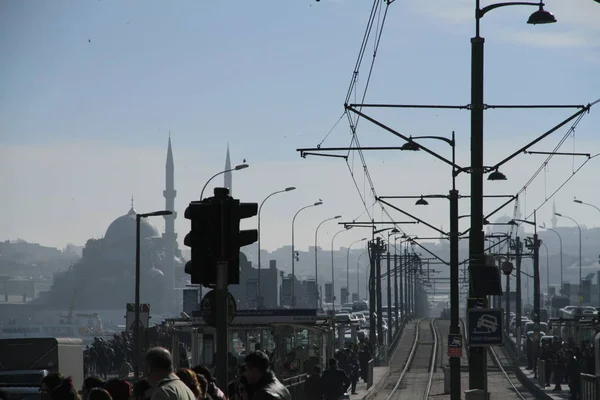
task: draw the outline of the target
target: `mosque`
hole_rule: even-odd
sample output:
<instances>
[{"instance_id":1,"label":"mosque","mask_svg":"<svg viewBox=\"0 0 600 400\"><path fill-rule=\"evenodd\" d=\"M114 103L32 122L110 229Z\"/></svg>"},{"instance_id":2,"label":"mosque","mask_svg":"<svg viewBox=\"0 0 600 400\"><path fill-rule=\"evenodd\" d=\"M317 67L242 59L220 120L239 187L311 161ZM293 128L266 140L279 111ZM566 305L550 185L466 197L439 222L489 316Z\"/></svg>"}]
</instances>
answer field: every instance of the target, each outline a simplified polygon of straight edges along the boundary
<instances>
[{"instance_id":1,"label":"mosque","mask_svg":"<svg viewBox=\"0 0 600 400\"><path fill-rule=\"evenodd\" d=\"M135 274L136 212L132 199L130 210L110 223L103 238L88 240L82 253L82 258L67 271L55 275L51 290L41 293L39 297L31 302L41 308L65 309L74 307L78 310L124 310L126 303L134 302ZM142 303L149 303L152 310L157 313L171 313L181 309L181 288L189 277L184 272L185 263L178 245L174 224L177 215L174 205L177 193L174 180L175 170L171 141L169 137L166 161L166 184L163 193L165 200L165 209L174 212L165 217L165 231L161 234L149 217L140 220L140 260L141 272L140 287ZM231 172L225 173L224 186L231 190L232 184ZM231 169L229 149L227 147L226 170Z\"/></svg>"}]
</instances>

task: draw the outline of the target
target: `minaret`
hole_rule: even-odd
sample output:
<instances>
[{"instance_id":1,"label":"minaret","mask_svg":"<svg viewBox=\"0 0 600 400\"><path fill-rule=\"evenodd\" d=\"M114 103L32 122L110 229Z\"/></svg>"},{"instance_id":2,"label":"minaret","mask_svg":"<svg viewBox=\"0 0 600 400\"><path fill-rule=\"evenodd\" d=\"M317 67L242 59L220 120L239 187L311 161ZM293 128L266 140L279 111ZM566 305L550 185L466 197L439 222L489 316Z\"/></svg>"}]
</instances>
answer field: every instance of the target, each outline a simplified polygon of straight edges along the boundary
<instances>
[{"instance_id":1,"label":"minaret","mask_svg":"<svg viewBox=\"0 0 600 400\"><path fill-rule=\"evenodd\" d=\"M552 216L551 221L552 229L556 229L557 227L557 222L556 209L555 202L553 199Z\"/></svg>"},{"instance_id":2,"label":"minaret","mask_svg":"<svg viewBox=\"0 0 600 400\"><path fill-rule=\"evenodd\" d=\"M164 216L165 222L165 231L163 235L163 239L165 244L165 254L163 268L163 273L165 274L166 290L169 301L168 305L174 305L173 290L175 286L174 274L175 248L177 236L175 232L174 224L177 214L175 211L175 203L176 193L174 182L174 163L171 144L170 134L169 136L166 163L166 185L163 194L165 201L165 209L174 213L170 215Z\"/></svg>"},{"instance_id":3,"label":"minaret","mask_svg":"<svg viewBox=\"0 0 600 400\"><path fill-rule=\"evenodd\" d=\"M232 196L232 173L231 171L224 173L224 187L228 188L230 193L230 196ZM225 170L227 171L231 169L231 167L229 145L227 145L227 149L225 165Z\"/></svg>"}]
</instances>

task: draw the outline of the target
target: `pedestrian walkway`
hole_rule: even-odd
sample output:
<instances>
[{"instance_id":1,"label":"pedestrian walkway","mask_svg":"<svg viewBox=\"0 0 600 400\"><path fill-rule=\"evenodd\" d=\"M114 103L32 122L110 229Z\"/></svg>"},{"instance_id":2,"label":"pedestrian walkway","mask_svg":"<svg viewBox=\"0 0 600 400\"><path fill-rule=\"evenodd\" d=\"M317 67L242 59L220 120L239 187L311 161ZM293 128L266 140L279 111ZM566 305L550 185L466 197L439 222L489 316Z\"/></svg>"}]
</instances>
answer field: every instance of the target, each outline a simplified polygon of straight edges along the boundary
<instances>
[{"instance_id":1,"label":"pedestrian walkway","mask_svg":"<svg viewBox=\"0 0 600 400\"><path fill-rule=\"evenodd\" d=\"M517 369L517 374L520 375L520 379L525 380L525 384L528 386L531 391L537 394L537 398L541 399L550 400L563 400L570 399L570 392L567 384L562 385L562 391L558 392L553 392L554 385L547 387L542 387L538 382L537 378L534 377L535 375L533 370L529 370L524 366Z\"/></svg>"}]
</instances>

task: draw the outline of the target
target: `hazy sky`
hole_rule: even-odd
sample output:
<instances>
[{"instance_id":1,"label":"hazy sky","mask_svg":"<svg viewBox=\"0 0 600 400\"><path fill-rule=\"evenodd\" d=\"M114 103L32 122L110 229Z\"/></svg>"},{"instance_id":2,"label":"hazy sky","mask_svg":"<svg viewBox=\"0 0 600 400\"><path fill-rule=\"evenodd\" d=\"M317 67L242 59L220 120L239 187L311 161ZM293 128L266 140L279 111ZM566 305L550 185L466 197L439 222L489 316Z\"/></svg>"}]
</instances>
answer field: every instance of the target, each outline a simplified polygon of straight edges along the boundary
<instances>
[{"instance_id":1,"label":"hazy sky","mask_svg":"<svg viewBox=\"0 0 600 400\"><path fill-rule=\"evenodd\" d=\"M321 198L325 205L303 211L296 221L296 245L304 250L313 243L316 224L328 217L341 213L345 220L368 220L356 187L363 193L375 220L388 219L374 204L358 158L300 158L295 148L317 146L339 118L372 2L367 0L219 1L20 0L0 2L0 186L4 191L0 213L0 239L23 239L61 248L67 243L83 244L89 237L101 237L112 220L128 211L132 194L139 213L163 208L164 170L168 132L172 137L175 160L179 241L190 228L182 213L189 201L197 199L206 179L223 168L227 142L234 166L245 158L251 167L233 174L233 195L245 201L261 202L269 193L293 185L298 190L269 198L262 213L262 247L271 250L290 243L290 224L296 210ZM591 0L547 0L547 6L560 23L538 27L524 24L534 7L513 7L493 11L482 20L482 34L486 39L486 104L585 104L600 98L600 5ZM405 0L391 4L367 100L372 103L469 104L470 39L474 29L472 0L435 1ZM378 195L446 194L450 187L450 170L426 153L388 152L364 153ZM486 165L492 165L571 114L571 110L493 111L486 111ZM469 115L467 111L371 110L367 112L407 135L447 135L456 130L459 165L469 165ZM600 212L572 202L573 196L600 205L599 157L589 162L556 196L557 210L591 227L600 225ZM521 197L522 209L528 215L568 178L584 158L554 157ZM502 169L509 180L484 184L488 194L515 194L544 162L544 155L520 155ZM578 124L575 135L565 140L560 151L599 153L600 104ZM435 199L428 208L416 208L411 200L394 203L447 230L447 201ZM403 141L363 120L358 131L362 146L400 146ZM351 136L344 118L322 146L348 146ZM336 238L336 248L368 235L368 229L354 229ZM533 149L551 151L568 131L564 127ZM330 246L331 235L341 227L330 222L321 229L320 246ZM423 225L405 226L406 232L423 236L440 236ZM441 142L421 142L450 158L450 148ZM538 221L549 221L552 201L539 209ZM459 176L460 193L469 193L469 176ZM366 63L359 74L359 88L363 89L367 74ZM468 214L468 200L462 200L460 214ZM400 222L408 219L391 209L390 214ZM489 200L485 209L493 210L500 202ZM365 61L371 60L373 48L371 43ZM466 229L469 219L462 219L461 228ZM162 231L163 220L153 219ZM245 225L256 226L256 218Z\"/></svg>"}]
</instances>

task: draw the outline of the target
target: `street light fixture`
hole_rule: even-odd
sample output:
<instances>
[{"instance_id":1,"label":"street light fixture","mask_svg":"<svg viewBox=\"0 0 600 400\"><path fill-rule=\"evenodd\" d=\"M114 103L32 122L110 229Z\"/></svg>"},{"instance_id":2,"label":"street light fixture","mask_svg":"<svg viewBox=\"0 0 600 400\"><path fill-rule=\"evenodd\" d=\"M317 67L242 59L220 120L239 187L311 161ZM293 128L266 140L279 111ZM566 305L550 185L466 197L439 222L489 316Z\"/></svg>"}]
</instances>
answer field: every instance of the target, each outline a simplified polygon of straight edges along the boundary
<instances>
[{"instance_id":1,"label":"street light fixture","mask_svg":"<svg viewBox=\"0 0 600 400\"><path fill-rule=\"evenodd\" d=\"M341 230L334 234L331 241L331 267L332 281L331 285L332 289L332 311L331 318L332 330L334 341L333 345L335 342L335 298L336 300L335 291L335 280L334 257L334 240L338 235L351 229L353 227L348 227ZM332 350L335 347L331 347Z\"/></svg>"},{"instance_id":2,"label":"street light fixture","mask_svg":"<svg viewBox=\"0 0 600 400\"><path fill-rule=\"evenodd\" d=\"M490 173L487 179L491 181L494 181L507 180L506 176L501 172L497 170L495 170L491 173Z\"/></svg>"},{"instance_id":3,"label":"street light fixture","mask_svg":"<svg viewBox=\"0 0 600 400\"><path fill-rule=\"evenodd\" d=\"M600 208L592 204L584 202L580 200L576 199L574 199L574 202L580 204L589 206L594 208L598 211L600 212Z\"/></svg>"},{"instance_id":4,"label":"street light fixture","mask_svg":"<svg viewBox=\"0 0 600 400\"><path fill-rule=\"evenodd\" d=\"M350 269L349 258L350 250L353 245L360 242L367 240L366 236L365 238L360 239L351 243L348 247L347 252L347 268L346 287L348 295L350 294L349 283L349 273Z\"/></svg>"},{"instance_id":5,"label":"street light fixture","mask_svg":"<svg viewBox=\"0 0 600 400\"><path fill-rule=\"evenodd\" d=\"M207 186L214 178L218 176L229 172L241 170L249 167L249 165L244 163L236 166L233 168L221 171L212 176L205 184L202 189L200 198L202 201L203 197L203 194Z\"/></svg>"},{"instance_id":6,"label":"street light fixture","mask_svg":"<svg viewBox=\"0 0 600 400\"><path fill-rule=\"evenodd\" d=\"M423 196L421 196L421 198L416 201L415 204L416 205L429 205L429 203L425 200Z\"/></svg>"},{"instance_id":7,"label":"street light fixture","mask_svg":"<svg viewBox=\"0 0 600 400\"><path fill-rule=\"evenodd\" d=\"M295 308L296 303L295 292L295 262L296 258L295 247L295 234L294 228L295 220L297 216L301 211L311 207L322 205L324 203L320 200L313 204L305 206L299 209L294 216L292 222L291 230L292 258L292 277L291 288L292 304L292 308Z\"/></svg>"},{"instance_id":8,"label":"street light fixture","mask_svg":"<svg viewBox=\"0 0 600 400\"><path fill-rule=\"evenodd\" d=\"M528 24L532 24L534 25L539 24L543 24L556 23L557 21L553 14L551 12L547 11L543 8L544 5L541 1L539 5L539 10L538 10L531 14L527 22Z\"/></svg>"},{"instance_id":9,"label":"street light fixture","mask_svg":"<svg viewBox=\"0 0 600 400\"><path fill-rule=\"evenodd\" d=\"M487 12L497 8L516 5L536 6L540 9L531 15L528 22L532 24L555 22L555 19L550 20L547 14L543 12L543 2L507 2L488 5L484 8L480 8L480 0L476 0L475 25L475 37L471 38L471 99L470 103L471 129L470 157L471 173L471 208L470 213L473 217L471 219L469 257L472 266L477 267L484 265L483 215L483 211L484 137L484 110L486 109L484 99L484 38L480 36L480 21ZM486 366L486 348L472 348L469 357L469 385L471 389L485 389L487 385ZM451 388L451 400L460 400L460 377L457 384ZM501 180L501 175L492 173L489 178L494 174L494 179Z\"/></svg>"},{"instance_id":10,"label":"street light fixture","mask_svg":"<svg viewBox=\"0 0 600 400\"><path fill-rule=\"evenodd\" d=\"M333 217L326 219L320 222L315 231L315 241L314 245L315 259L315 277L316 299L316 303L315 308L318 309L319 307L319 303L320 293L318 283L318 252L317 254L318 248L318 232L320 227L326 222L337 219L341 218L341 214Z\"/></svg>"},{"instance_id":11,"label":"street light fixture","mask_svg":"<svg viewBox=\"0 0 600 400\"><path fill-rule=\"evenodd\" d=\"M579 234L579 282L578 305L581 306L583 293L582 292L582 235L581 228L577 221L569 216L563 215L559 213L555 213L556 216L568 219L575 223L578 228Z\"/></svg>"},{"instance_id":12,"label":"street light fixture","mask_svg":"<svg viewBox=\"0 0 600 400\"><path fill-rule=\"evenodd\" d=\"M544 225L540 226L540 228L545 229L549 231L554 232L557 236L559 240L560 256L560 282L559 293L563 292L562 291L563 277L563 251L562 238L560 234L555 230L551 228L547 228L544 223Z\"/></svg>"},{"instance_id":13,"label":"street light fixture","mask_svg":"<svg viewBox=\"0 0 600 400\"><path fill-rule=\"evenodd\" d=\"M270 194L264 199L260 205L257 217L258 221L258 233L257 237L258 247L258 269L257 273L258 279L258 297L257 301L258 305L258 308L262 308L263 304L261 294L261 230L260 226L261 218L260 220L261 215L261 211L264 204L269 198L277 194L283 193L295 190L295 187L287 187L282 190L276 191Z\"/></svg>"},{"instance_id":14,"label":"street light fixture","mask_svg":"<svg viewBox=\"0 0 600 400\"><path fill-rule=\"evenodd\" d=\"M140 229L141 219L156 216L163 216L172 215L173 211L164 210L147 213L139 214L136 213L136 249L135 272L135 303L134 332L134 343L135 359L134 374L137 380L140 375L141 347L140 332L141 328L140 323L140 282L141 276L140 255L141 251L140 236Z\"/></svg>"}]
</instances>

